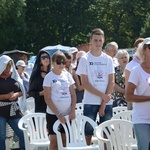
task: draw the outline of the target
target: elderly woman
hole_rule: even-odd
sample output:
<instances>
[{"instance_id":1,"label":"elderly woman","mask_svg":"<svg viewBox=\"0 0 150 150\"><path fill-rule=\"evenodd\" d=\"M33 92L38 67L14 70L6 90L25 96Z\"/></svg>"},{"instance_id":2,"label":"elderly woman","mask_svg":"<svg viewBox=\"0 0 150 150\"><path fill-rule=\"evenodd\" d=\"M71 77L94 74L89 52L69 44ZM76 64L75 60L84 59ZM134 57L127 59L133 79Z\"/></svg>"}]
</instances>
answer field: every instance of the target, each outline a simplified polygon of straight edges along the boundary
<instances>
[{"instance_id":1,"label":"elderly woman","mask_svg":"<svg viewBox=\"0 0 150 150\"><path fill-rule=\"evenodd\" d=\"M124 71L125 67L129 61L129 53L125 50L119 50L116 57L117 57L117 58L119 65L120 66L115 67L115 81L114 92L113 94L114 98L113 107L120 106L127 106L127 102L125 100L125 86Z\"/></svg>"},{"instance_id":2,"label":"elderly woman","mask_svg":"<svg viewBox=\"0 0 150 150\"><path fill-rule=\"evenodd\" d=\"M137 50L139 53L141 63L132 69L130 75L127 85L126 90L126 94L125 94L127 102L133 102L132 117L132 119L136 136L137 140L138 150L149 150L150 148L150 37L148 38L146 38L139 46Z\"/></svg>"},{"instance_id":3,"label":"elderly woman","mask_svg":"<svg viewBox=\"0 0 150 150\"><path fill-rule=\"evenodd\" d=\"M18 127L18 123L22 115L20 108L17 102L19 97L22 96L22 103L21 101L22 108L25 112L26 109L25 92L22 81L17 72L15 68L15 66L13 60L9 57L5 55L4 55L0 57L0 65L1 63L0 72L0 148L1 150L5 150L6 148L5 144L6 134L6 123L8 123L14 131L18 137L19 139L19 145L21 149L24 149L25 147L24 142L24 138L23 133Z\"/></svg>"}]
</instances>

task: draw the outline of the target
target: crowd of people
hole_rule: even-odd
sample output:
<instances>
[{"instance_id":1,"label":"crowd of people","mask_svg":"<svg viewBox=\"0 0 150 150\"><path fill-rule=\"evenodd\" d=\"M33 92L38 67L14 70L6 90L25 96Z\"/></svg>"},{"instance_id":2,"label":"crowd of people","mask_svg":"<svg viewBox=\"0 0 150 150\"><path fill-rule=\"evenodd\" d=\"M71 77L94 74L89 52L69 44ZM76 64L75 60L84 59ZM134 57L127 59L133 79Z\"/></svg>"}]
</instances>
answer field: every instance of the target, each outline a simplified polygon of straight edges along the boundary
<instances>
[{"instance_id":1,"label":"crowd of people","mask_svg":"<svg viewBox=\"0 0 150 150\"><path fill-rule=\"evenodd\" d=\"M70 119L71 120L75 118L75 109L76 103L83 103L83 115L87 116L96 121L97 115L99 113L99 118L98 123L100 124L105 121L111 119L113 107L125 106L132 110L132 117L138 144L138 150L148 150L150 139L150 61L150 38L138 38L134 44L135 53L132 60L129 62L130 57L128 51L124 50L118 50L118 45L115 41L108 42L103 50L103 46L105 42L104 30L97 28L91 31L90 41L91 49L87 53L83 50L78 51L74 46L70 52L63 53L59 51L55 53L51 56L47 51L43 50L39 51L34 64L28 62L28 56L22 53L19 60L14 65L14 61L9 56L3 55L0 58L1 67L0 68L0 143L1 145L0 150L5 150L6 148L5 144L6 134L6 122L10 125L19 139L19 145L21 150L25 149L23 133L18 127L18 123L20 119L27 110L26 98L33 97L35 101L35 113L37 112L46 113L46 117L48 133L50 137L50 150L57 150L57 142L56 135L53 130L53 125L58 118L64 124L66 121L64 115L69 115ZM87 144L91 145L91 138L93 134L93 130L90 126L86 125L85 132ZM62 126L59 131L63 132ZM64 140L65 142L65 136L63 136Z\"/></svg>"}]
</instances>

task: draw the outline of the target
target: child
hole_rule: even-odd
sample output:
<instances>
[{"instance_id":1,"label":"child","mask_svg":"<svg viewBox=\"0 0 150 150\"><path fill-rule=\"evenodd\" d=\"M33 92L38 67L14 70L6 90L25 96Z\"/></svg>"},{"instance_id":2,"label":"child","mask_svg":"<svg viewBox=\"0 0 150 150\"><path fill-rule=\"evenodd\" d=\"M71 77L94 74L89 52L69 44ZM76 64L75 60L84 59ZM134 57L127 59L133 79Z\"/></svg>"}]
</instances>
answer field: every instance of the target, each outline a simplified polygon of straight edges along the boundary
<instances>
[{"instance_id":1,"label":"child","mask_svg":"<svg viewBox=\"0 0 150 150\"><path fill-rule=\"evenodd\" d=\"M52 66L52 71L48 73L45 77L43 85L44 89L44 96L47 106L46 115L48 131L50 135L50 150L54 150L57 149L57 144L56 135L53 130L53 125L58 118L62 123L64 123L66 122L64 115L69 115L70 119L71 120L75 118L75 114L76 96L75 91L73 86L74 82L74 81L70 73L69 73L63 68L65 68L66 58L65 56L61 51L54 53L52 57L52 62L53 68Z\"/></svg>"}]
</instances>

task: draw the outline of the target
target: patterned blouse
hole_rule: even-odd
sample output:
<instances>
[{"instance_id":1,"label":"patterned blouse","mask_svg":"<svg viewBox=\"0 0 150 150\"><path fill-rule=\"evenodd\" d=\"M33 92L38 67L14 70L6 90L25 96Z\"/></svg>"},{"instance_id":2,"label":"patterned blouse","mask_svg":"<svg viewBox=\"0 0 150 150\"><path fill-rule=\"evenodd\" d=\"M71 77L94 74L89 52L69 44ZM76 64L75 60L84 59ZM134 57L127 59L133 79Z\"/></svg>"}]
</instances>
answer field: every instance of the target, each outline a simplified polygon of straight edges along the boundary
<instances>
[{"instance_id":1,"label":"patterned blouse","mask_svg":"<svg viewBox=\"0 0 150 150\"><path fill-rule=\"evenodd\" d=\"M116 66L118 67L115 67L115 83L122 88L125 89L125 78L123 76L124 70L122 70L120 66ZM121 99L125 100L125 95L119 92L114 90L113 95L115 100L117 98L118 99L119 98L123 98Z\"/></svg>"}]
</instances>

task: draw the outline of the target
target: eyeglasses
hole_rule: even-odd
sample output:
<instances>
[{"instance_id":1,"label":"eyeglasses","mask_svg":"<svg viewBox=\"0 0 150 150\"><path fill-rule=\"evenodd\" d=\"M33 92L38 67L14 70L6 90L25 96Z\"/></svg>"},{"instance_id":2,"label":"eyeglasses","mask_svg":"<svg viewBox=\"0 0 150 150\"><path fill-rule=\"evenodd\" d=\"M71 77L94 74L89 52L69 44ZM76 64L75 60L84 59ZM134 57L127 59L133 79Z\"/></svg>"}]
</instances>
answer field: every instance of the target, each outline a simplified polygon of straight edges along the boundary
<instances>
[{"instance_id":1,"label":"eyeglasses","mask_svg":"<svg viewBox=\"0 0 150 150\"><path fill-rule=\"evenodd\" d=\"M57 65L63 64L64 65L67 63L64 61L54 61L58 64Z\"/></svg>"},{"instance_id":2,"label":"eyeglasses","mask_svg":"<svg viewBox=\"0 0 150 150\"><path fill-rule=\"evenodd\" d=\"M49 59L50 58L46 55L44 56L39 57L41 58L41 60L47 59L45 58Z\"/></svg>"}]
</instances>

